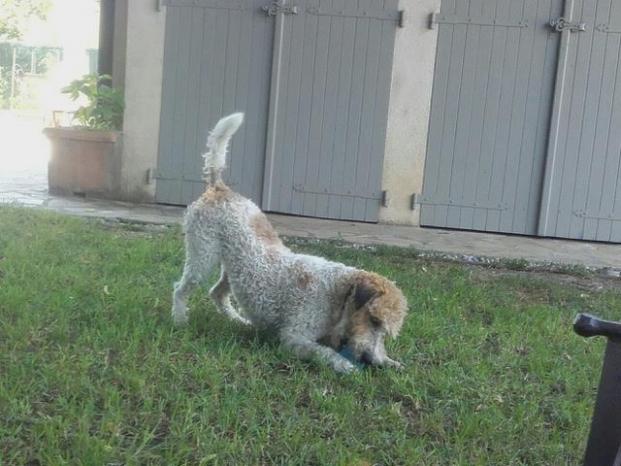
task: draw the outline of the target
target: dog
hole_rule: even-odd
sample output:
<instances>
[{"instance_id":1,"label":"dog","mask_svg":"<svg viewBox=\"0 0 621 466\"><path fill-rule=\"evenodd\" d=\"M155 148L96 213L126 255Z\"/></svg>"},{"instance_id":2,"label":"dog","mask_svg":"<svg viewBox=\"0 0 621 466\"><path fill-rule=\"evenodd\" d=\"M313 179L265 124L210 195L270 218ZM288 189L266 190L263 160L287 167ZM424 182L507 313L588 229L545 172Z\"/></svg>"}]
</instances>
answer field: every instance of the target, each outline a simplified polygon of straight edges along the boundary
<instances>
[{"instance_id":1,"label":"dog","mask_svg":"<svg viewBox=\"0 0 621 466\"><path fill-rule=\"evenodd\" d=\"M191 292L215 267L220 266L220 278L210 291L210 296L221 313L241 323L265 329L277 335L281 342L300 358L317 360L344 374L357 369L353 362L338 353L346 345L357 361L374 366L403 367L400 363L388 357L384 345L385 336L396 337L401 329L407 310L407 302L402 292L393 282L379 275L313 256L295 253L285 246L263 212L250 200L231 190L222 179L228 143L243 121L244 113L235 113L220 120L208 136L204 167L206 190L186 211L184 222L186 257L182 278L174 285L172 301L172 318L177 325L188 321L187 300ZM231 295L242 312L238 311L231 302Z\"/></svg>"}]
</instances>

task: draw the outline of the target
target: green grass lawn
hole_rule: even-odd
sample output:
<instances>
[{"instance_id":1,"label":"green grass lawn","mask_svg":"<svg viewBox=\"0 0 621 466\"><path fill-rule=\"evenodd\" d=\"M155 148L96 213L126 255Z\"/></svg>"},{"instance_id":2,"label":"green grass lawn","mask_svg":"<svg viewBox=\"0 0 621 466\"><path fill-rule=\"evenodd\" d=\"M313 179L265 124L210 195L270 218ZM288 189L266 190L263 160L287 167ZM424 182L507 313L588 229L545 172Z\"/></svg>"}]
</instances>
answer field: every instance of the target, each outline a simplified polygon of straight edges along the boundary
<instances>
[{"instance_id":1,"label":"green grass lawn","mask_svg":"<svg viewBox=\"0 0 621 466\"><path fill-rule=\"evenodd\" d=\"M81 220L38 211L0 207L0 464L93 464L193 464L470 465L550 465L579 464L585 445L604 346L602 339L586 340L573 335L570 324L577 311L584 309L608 318L621 318L621 291L608 281L600 290L593 278L537 275L421 260L412 250L384 248L354 248L332 243L295 243L291 247L384 274L402 286L411 306L401 337L387 346L392 355L406 364L406 371L370 370L346 376L295 358L267 336L240 327L215 313L204 288L193 296L190 326L176 329L169 318L171 285L180 275L183 259L182 237L179 228L146 229Z\"/></svg>"}]
</instances>

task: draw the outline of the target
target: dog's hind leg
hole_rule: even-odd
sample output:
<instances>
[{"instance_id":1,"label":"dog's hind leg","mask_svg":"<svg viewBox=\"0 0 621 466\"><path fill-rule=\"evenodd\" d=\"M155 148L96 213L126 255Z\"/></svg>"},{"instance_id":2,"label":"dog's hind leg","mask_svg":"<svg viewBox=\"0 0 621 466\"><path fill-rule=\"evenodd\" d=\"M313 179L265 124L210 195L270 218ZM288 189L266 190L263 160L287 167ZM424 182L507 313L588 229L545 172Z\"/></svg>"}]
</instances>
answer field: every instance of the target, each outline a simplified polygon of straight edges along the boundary
<instances>
[{"instance_id":1,"label":"dog's hind leg","mask_svg":"<svg viewBox=\"0 0 621 466\"><path fill-rule=\"evenodd\" d=\"M226 272L224 269L222 269L220 278L216 284L210 289L210 295L219 311L231 319L247 325L252 324L249 320L240 315L238 311L233 306L230 299L231 293L230 286Z\"/></svg>"},{"instance_id":2,"label":"dog's hind leg","mask_svg":"<svg viewBox=\"0 0 621 466\"><path fill-rule=\"evenodd\" d=\"M186 260L182 277L179 281L175 283L172 300L172 315L173 321L177 324L185 324L188 320L188 312L187 301L190 294L203 279L207 277L214 266L219 262L218 252L214 249L204 247L200 248L200 254L196 253L194 248L189 240L186 244Z\"/></svg>"}]
</instances>

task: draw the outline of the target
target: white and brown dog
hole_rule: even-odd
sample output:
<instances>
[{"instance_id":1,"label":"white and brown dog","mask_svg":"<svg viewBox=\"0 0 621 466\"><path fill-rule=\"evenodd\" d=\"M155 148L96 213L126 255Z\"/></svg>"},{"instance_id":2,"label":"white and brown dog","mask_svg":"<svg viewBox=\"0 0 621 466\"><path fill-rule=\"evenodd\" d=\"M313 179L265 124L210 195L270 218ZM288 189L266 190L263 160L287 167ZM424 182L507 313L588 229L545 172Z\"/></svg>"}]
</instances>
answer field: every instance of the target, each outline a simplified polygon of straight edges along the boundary
<instances>
[{"instance_id":1,"label":"white and brown dog","mask_svg":"<svg viewBox=\"0 0 621 466\"><path fill-rule=\"evenodd\" d=\"M355 358L371 365L401 367L400 363L389 358L384 347L385 335L395 337L400 331L407 309L406 299L394 283L381 276L309 255L294 253L283 244L266 217L254 203L228 188L221 179L228 143L243 121L243 114L237 113L220 120L208 137L204 171L208 188L201 197L188 207L185 218L186 259L182 278L174 287L172 313L175 323L185 323L188 319L187 298L192 289L217 266L221 267L221 278L209 292L220 312L238 321L270 329L278 334L282 342L301 358L316 358L331 365L338 372L354 371L355 365L337 352L346 343ZM231 294L242 311L242 315L231 305Z\"/></svg>"}]
</instances>

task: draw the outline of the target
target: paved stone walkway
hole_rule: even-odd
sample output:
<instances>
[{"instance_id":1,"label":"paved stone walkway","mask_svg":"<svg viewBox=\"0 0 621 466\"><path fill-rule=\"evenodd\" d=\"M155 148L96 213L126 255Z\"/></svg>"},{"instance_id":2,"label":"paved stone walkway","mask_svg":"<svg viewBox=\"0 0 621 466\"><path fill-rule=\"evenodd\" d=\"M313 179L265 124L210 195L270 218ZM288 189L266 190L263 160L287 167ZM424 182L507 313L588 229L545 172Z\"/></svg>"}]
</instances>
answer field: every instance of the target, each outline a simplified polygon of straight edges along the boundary
<instances>
[{"instance_id":1,"label":"paved stone walkway","mask_svg":"<svg viewBox=\"0 0 621 466\"><path fill-rule=\"evenodd\" d=\"M565 240L547 239L507 235L454 231L390 225L381 225L316 219L272 214L270 218L276 228L282 235L306 238L329 239L338 239L354 243L372 245L379 244L412 247L422 251L437 252L459 260L475 262L481 257L492 258L523 259L535 263L548 263L583 266L601 269L612 275L616 275L617 269L621 269L621 245ZM156 205L142 205L91 199L58 197L49 195L47 191L44 169L9 173L0 169L0 202L48 209L67 214L139 222L162 224L181 223L184 208Z\"/></svg>"},{"instance_id":2,"label":"paved stone walkway","mask_svg":"<svg viewBox=\"0 0 621 466\"><path fill-rule=\"evenodd\" d=\"M427 252L434 252L459 260L475 262L480 258L524 259L530 262L579 265L605 270L614 276L621 267L621 245L479 233L387 225L379 225L315 219L281 215L270 215L271 221L282 235L306 238L337 239L362 244L382 244L411 247ZM126 221L164 224L181 222L183 208L154 205L141 205L99 200L50 196L47 190L46 168L49 151L49 144L41 132L43 122L39 119L18 117L10 112L0 112L0 203L43 208L73 215L108 218Z\"/></svg>"}]
</instances>

